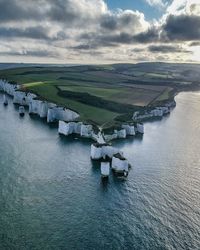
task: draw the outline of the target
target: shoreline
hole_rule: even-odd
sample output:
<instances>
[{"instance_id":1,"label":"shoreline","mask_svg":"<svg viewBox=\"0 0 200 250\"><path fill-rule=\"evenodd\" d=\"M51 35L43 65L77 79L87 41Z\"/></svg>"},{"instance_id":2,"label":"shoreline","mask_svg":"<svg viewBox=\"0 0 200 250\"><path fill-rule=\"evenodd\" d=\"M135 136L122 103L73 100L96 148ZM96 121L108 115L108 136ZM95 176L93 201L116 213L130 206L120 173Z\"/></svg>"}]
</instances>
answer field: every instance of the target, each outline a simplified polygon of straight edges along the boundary
<instances>
[{"instance_id":1,"label":"shoreline","mask_svg":"<svg viewBox=\"0 0 200 250\"><path fill-rule=\"evenodd\" d=\"M176 106L175 96L184 91L182 90L174 92L173 99L163 102L162 105L152 107L148 107L142 111L136 111L133 115L132 122L124 122L118 130L113 128L112 133L106 134L102 130L95 131L93 125L78 121L79 114L71 110L40 98L35 94L31 92L25 92L19 85L2 80L0 80L0 91L7 94L13 98L13 103L19 105L28 107L30 116L32 114L38 115L41 119L45 118L47 123L53 123L58 122L58 133L65 136L72 135L77 135L81 138L86 138L94 140L96 142L91 144L91 149L90 156L92 160L99 161L102 166L103 163L103 170L102 177L105 177L105 173L109 173L108 169L105 170L105 166L109 166L114 172L121 175L123 173L126 178L130 167L128 160L124 157L123 152L111 145L111 142L116 139L125 139L129 136L134 136L138 133L142 135L144 134L144 127L143 122L160 119L166 115L170 114L171 110ZM190 90L194 92L198 90Z\"/></svg>"}]
</instances>

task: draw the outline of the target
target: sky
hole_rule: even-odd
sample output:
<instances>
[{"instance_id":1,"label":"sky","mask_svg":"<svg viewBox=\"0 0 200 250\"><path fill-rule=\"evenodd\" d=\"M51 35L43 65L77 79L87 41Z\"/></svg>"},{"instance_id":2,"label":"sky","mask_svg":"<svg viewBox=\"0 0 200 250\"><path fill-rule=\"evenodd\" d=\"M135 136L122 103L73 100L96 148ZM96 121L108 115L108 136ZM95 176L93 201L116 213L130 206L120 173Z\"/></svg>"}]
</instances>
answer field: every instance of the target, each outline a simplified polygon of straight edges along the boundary
<instances>
[{"instance_id":1,"label":"sky","mask_svg":"<svg viewBox=\"0 0 200 250\"><path fill-rule=\"evenodd\" d=\"M120 63L134 63L148 61L178 62L182 63L187 62L191 62L200 63L200 0L33 0L0 0L0 62L37 63L91 64Z\"/></svg>"}]
</instances>

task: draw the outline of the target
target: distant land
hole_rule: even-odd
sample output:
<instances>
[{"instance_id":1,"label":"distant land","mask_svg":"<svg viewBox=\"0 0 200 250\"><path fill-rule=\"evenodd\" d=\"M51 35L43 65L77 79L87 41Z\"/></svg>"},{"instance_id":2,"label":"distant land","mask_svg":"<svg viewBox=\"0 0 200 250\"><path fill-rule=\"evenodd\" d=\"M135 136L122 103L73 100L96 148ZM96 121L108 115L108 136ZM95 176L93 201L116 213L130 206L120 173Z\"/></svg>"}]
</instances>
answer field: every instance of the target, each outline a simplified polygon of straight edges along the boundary
<instances>
[{"instance_id":1,"label":"distant land","mask_svg":"<svg viewBox=\"0 0 200 250\"><path fill-rule=\"evenodd\" d=\"M21 84L24 91L29 91L35 93L41 98L45 99L78 112L80 116L79 120L95 125L104 129L121 125L121 123L131 121L134 111L142 110L159 105L174 98L175 94L181 91L195 90L200 88L200 64L187 64L165 63L158 62L156 63L122 64L102 65L51 65L21 64L0 64L0 78Z\"/></svg>"}]
</instances>

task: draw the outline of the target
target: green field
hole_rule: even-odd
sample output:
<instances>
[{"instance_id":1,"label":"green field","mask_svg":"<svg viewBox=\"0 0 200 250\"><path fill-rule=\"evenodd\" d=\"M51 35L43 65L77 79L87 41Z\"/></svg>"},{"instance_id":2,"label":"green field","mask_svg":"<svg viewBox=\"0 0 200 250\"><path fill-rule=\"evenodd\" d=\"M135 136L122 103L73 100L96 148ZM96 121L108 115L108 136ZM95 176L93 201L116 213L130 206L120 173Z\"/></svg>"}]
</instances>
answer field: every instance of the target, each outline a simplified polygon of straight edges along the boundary
<instances>
[{"instance_id":1,"label":"green field","mask_svg":"<svg viewBox=\"0 0 200 250\"><path fill-rule=\"evenodd\" d=\"M169 72L161 72L148 69L147 73L140 67L129 64L125 65L114 65L90 66L57 67L43 66L27 67L3 70L0 71L0 78L4 78L10 81L14 81L22 85L24 90L31 91L48 100L76 111L80 114L80 120L98 125L104 128L118 123L120 117L131 117L134 111L145 107L149 105L153 105L155 101L164 101L169 98L174 86L168 81L169 77Z\"/></svg>"}]
</instances>

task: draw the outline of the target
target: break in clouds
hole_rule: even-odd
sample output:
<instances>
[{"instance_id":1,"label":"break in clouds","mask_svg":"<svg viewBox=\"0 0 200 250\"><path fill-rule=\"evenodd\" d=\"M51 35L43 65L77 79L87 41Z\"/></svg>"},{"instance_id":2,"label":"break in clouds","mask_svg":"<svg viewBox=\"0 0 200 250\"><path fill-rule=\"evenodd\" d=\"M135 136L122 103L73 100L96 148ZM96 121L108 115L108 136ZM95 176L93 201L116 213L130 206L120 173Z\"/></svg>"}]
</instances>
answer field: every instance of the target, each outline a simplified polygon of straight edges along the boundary
<instances>
[{"instance_id":1,"label":"break in clouds","mask_svg":"<svg viewBox=\"0 0 200 250\"><path fill-rule=\"evenodd\" d=\"M198 61L196 54L200 49L200 4L194 0L174 0L169 3L165 1L157 0L146 0L146 4L162 9L163 15L159 20L147 20L144 14L136 10L110 10L103 0L24 0L0 0L0 49L1 61L5 60L16 61L38 61L39 56L42 62L54 62L101 63L122 61L125 62L139 62L141 58L152 61L162 59L170 61Z\"/></svg>"}]
</instances>

